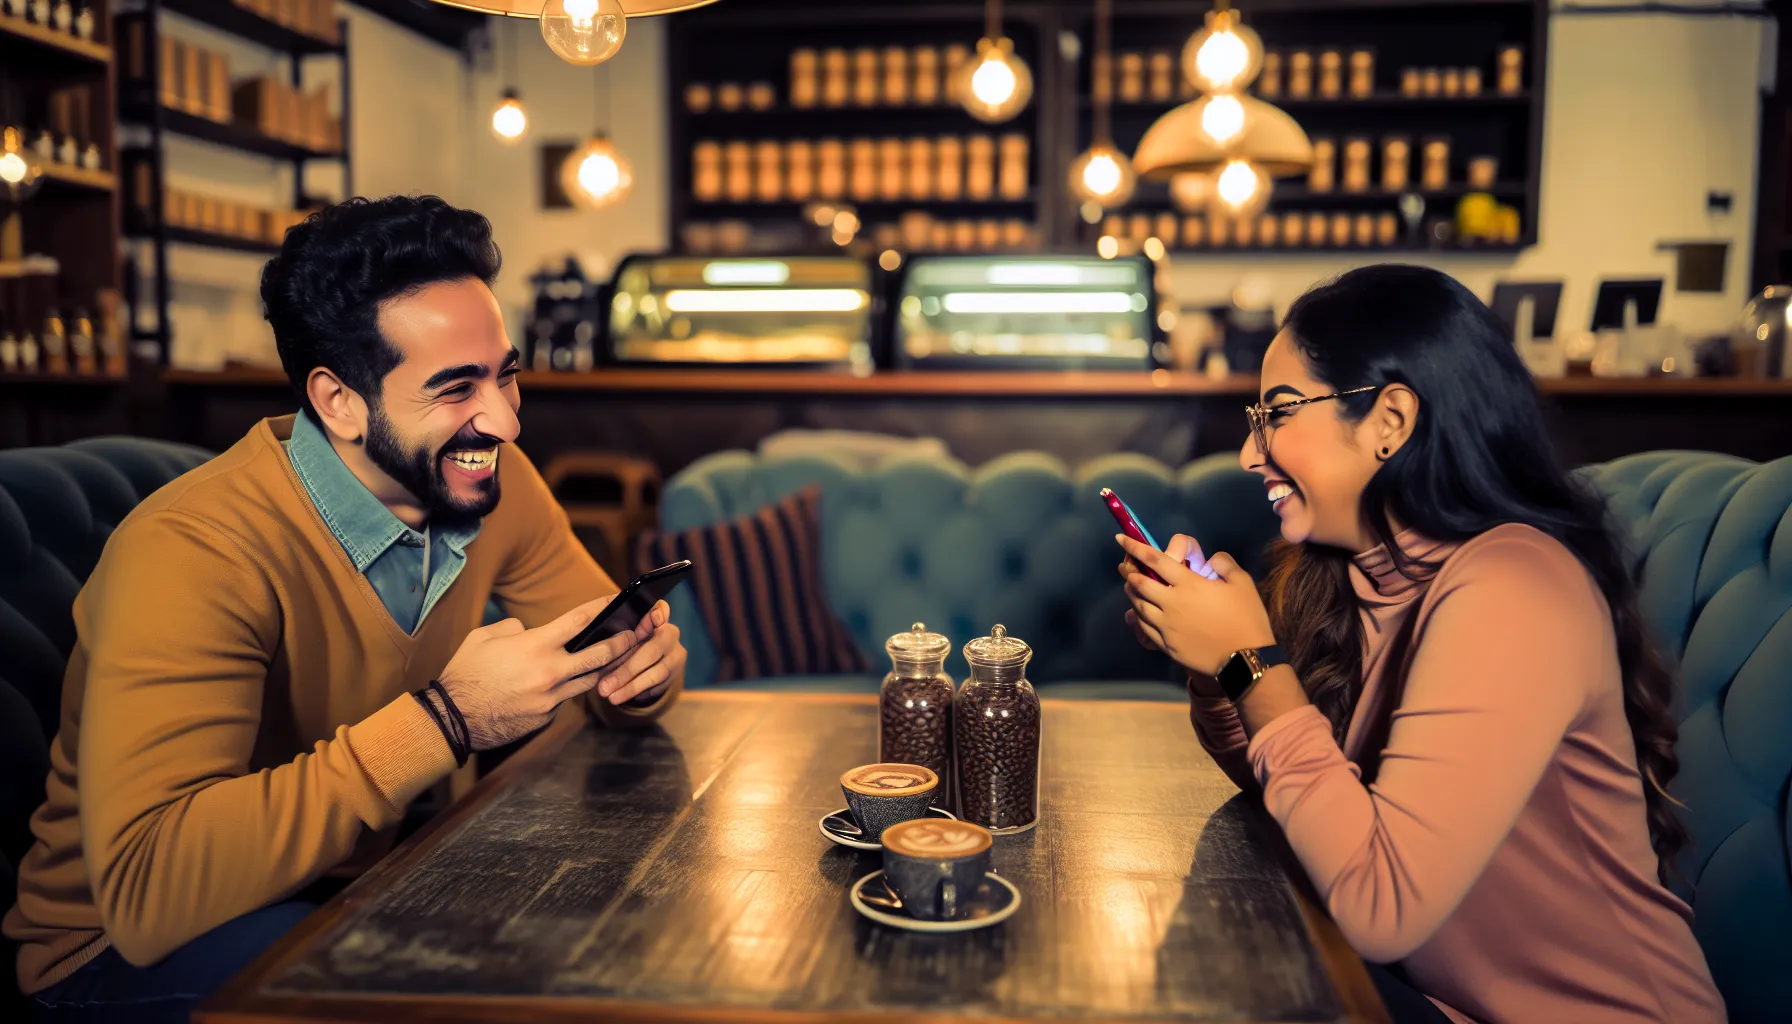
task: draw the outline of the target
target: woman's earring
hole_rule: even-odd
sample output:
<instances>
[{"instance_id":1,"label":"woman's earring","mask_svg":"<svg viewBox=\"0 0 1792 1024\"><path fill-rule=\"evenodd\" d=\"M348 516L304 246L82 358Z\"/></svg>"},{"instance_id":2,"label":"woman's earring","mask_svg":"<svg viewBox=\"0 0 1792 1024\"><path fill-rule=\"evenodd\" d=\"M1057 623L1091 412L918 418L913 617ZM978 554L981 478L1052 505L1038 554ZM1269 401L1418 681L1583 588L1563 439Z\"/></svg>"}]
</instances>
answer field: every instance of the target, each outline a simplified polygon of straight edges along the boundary
<instances>
[{"instance_id":1,"label":"woman's earring","mask_svg":"<svg viewBox=\"0 0 1792 1024\"><path fill-rule=\"evenodd\" d=\"M1391 455L1391 448L1385 446L1380 449L1380 456L1384 461Z\"/></svg>"}]
</instances>

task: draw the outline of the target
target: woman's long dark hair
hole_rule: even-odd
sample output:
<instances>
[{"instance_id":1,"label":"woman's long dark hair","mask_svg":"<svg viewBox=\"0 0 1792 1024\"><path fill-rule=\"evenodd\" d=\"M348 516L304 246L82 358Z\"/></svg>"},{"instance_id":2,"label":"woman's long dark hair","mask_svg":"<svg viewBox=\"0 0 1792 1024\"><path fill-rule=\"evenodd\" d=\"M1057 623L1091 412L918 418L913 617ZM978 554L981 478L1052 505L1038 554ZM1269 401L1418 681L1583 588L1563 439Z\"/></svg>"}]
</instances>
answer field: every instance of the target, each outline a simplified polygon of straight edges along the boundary
<instances>
[{"instance_id":1,"label":"woman's long dark hair","mask_svg":"<svg viewBox=\"0 0 1792 1024\"><path fill-rule=\"evenodd\" d=\"M1623 701L1644 783L1649 832L1664 883L1688 835L1665 789L1678 771L1672 673L1648 637L1632 576L1602 500L1567 474L1546 432L1538 390L1500 322L1484 303L1448 275L1428 268L1390 264L1360 268L1308 291L1293 304L1283 323L1314 377L1337 391L1399 383L1411 387L1421 401L1412 436L1373 476L1362 497L1362 513L1372 533L1410 576L1416 565L1396 545L1392 521L1436 541L1464 541L1502 524L1527 524L1558 540L1576 555L1598 584L1611 610L1622 672ZM1271 616L1306 689L1342 741L1362 689L1365 640L1350 576L1349 552L1309 543L1282 546L1267 584ZM1337 399L1338 415L1358 421L1374 406L1377 391Z\"/></svg>"}]
</instances>

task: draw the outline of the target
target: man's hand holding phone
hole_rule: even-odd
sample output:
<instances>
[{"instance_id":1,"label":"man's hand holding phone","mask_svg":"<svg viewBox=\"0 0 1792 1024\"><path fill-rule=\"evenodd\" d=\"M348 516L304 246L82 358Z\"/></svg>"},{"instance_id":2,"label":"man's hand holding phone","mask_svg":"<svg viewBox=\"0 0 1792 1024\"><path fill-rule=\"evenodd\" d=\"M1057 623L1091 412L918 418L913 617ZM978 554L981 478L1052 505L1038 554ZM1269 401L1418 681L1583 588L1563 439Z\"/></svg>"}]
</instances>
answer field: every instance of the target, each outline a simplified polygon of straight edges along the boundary
<instances>
[{"instance_id":1,"label":"man's hand holding phone","mask_svg":"<svg viewBox=\"0 0 1792 1024\"><path fill-rule=\"evenodd\" d=\"M613 600L609 596L580 605L554 621L528 630L514 617L471 631L438 679L465 719L473 750L492 749L522 737L548 724L560 703L594 688L613 704L622 704L644 693L659 692L682 671L686 656L677 627L669 622L669 607L661 600L633 627L572 654L563 649Z\"/></svg>"}]
</instances>

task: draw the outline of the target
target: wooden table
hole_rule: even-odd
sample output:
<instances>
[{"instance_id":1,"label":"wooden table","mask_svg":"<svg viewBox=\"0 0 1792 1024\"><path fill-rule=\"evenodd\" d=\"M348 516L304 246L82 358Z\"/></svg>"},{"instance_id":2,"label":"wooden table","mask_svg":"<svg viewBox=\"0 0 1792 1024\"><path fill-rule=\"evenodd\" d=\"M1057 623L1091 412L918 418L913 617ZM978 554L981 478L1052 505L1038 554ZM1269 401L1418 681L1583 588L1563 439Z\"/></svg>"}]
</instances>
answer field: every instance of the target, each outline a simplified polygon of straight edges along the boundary
<instances>
[{"instance_id":1,"label":"wooden table","mask_svg":"<svg viewBox=\"0 0 1792 1024\"><path fill-rule=\"evenodd\" d=\"M1261 807L1241 796L1199 747L1181 704L1046 701L1044 811L1037 830L997 839L994 864L1025 896L1012 920L978 932L938 936L900 932L858 917L845 896L853 880L878 868L878 857L830 845L817 831L817 818L844 805L836 779L845 768L875 760L875 703L871 698L711 693L688 695L654 730L603 733L568 715L223 988L194 1017L203 1024L290 1021L958 1021L962 1020L1257 1021L1385 1021L1385 1013L1359 960L1283 872L1286 849Z\"/></svg>"}]
</instances>

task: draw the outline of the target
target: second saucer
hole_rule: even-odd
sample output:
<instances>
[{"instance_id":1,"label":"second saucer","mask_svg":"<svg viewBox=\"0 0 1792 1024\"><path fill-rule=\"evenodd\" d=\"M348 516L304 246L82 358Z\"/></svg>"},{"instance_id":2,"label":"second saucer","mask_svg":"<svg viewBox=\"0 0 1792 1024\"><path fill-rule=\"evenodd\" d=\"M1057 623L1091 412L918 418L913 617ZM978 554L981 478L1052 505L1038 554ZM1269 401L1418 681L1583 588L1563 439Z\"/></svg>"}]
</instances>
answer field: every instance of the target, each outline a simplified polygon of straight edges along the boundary
<instances>
[{"instance_id":1,"label":"second saucer","mask_svg":"<svg viewBox=\"0 0 1792 1024\"><path fill-rule=\"evenodd\" d=\"M821 818L818 823L821 834L838 845L866 851L877 851L882 849L881 843L865 840L863 832L852 819L849 809L842 808ZM928 807L926 817L958 820L952 813L936 807Z\"/></svg>"}]
</instances>

